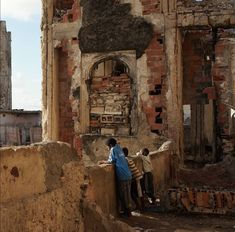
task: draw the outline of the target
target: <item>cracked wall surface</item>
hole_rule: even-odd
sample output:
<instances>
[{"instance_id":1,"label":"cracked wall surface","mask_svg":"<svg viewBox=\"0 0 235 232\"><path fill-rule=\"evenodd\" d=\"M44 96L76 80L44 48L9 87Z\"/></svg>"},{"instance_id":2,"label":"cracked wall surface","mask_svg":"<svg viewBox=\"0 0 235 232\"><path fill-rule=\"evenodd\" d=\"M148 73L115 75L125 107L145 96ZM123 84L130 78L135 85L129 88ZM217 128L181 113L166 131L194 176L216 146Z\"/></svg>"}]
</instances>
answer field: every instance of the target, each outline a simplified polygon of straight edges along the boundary
<instances>
[{"instance_id":1,"label":"cracked wall surface","mask_svg":"<svg viewBox=\"0 0 235 232\"><path fill-rule=\"evenodd\" d=\"M69 144L60 142L45 142L28 146L0 148L0 213L1 230L6 231L63 231L135 231L126 224L118 220L117 215L118 215L116 193L115 173L113 165L97 165L85 166L83 161ZM154 185L158 190L163 192L176 181L177 177L173 158L174 154L173 147L170 149L163 149L150 155L154 169ZM141 165L139 159L135 159L136 165Z\"/></svg>"},{"instance_id":2,"label":"cracked wall surface","mask_svg":"<svg viewBox=\"0 0 235 232\"><path fill-rule=\"evenodd\" d=\"M131 98L133 102L129 117L130 133L126 130L122 136L119 132L119 141L125 143L124 136L128 135L129 141L133 138L140 142L149 140L157 149L163 140L169 138L175 140L177 153L182 161L185 159L184 150L184 138L183 105L185 101L184 84L184 78L193 73L184 71L189 67L183 58L184 54L190 54L183 45L187 39L187 30L194 30L199 36L194 38L196 49L203 61L198 67L200 76L207 72L213 81L213 71L219 56L216 52L216 46L219 46L219 37L215 38L216 30L233 29L235 24L233 1L223 1L217 5L212 1L193 2L189 1L140 1L136 2L130 1L68 1L70 2L43 0L42 32L43 70L43 140L49 139L66 141L73 145L77 150L79 154L85 153L81 137L88 134L100 135L103 142L106 136L117 135L111 122L115 115L110 112L106 116L102 110L102 95L90 98L94 84L91 72L95 65L106 59L112 60L120 59L129 71ZM192 159L198 162L215 162L221 158L219 149L222 148L222 154L226 153L224 149L220 144L221 134L216 129L220 112L216 114L221 93L215 88L216 84L207 85L201 82L190 94L198 95L200 99L209 99L209 103L204 107L205 115L214 120L215 124L208 125L204 122L205 136L208 141L215 140L213 145L203 142L206 146L200 148L202 152L200 156L193 154ZM196 45L202 43L206 29L211 36L210 51L205 46L200 49ZM119 85L121 90L124 82L116 83L102 81L102 87L97 85L104 92L108 92L109 85ZM96 129L95 125L100 125L103 114L110 123L105 124L105 130L101 133L101 126ZM228 79L233 77L232 65ZM213 91L218 94L218 98L213 98ZM229 127L231 132L232 119L229 119ZM206 150L212 150L212 155L207 155ZM105 77L113 79L112 72ZM204 58L209 60L207 67ZM96 101L95 111L92 105ZM229 136L228 143L233 140ZM99 78L105 78L102 74ZM206 123L206 117L202 118Z\"/></svg>"},{"instance_id":3,"label":"cracked wall surface","mask_svg":"<svg viewBox=\"0 0 235 232\"><path fill-rule=\"evenodd\" d=\"M75 150L71 148L69 144L58 142L48 142L29 146L10 148L0 148L0 161L1 165L0 170L0 223L1 231L23 231L27 232L34 231L97 231L97 228L103 228L102 231L133 231L133 229L124 223L115 219L117 212L116 208L115 175L112 165L101 167L91 167L86 169L83 162L77 155Z\"/></svg>"},{"instance_id":4,"label":"cracked wall surface","mask_svg":"<svg viewBox=\"0 0 235 232\"><path fill-rule=\"evenodd\" d=\"M76 228L78 231L82 226L81 215L79 212L79 202L81 194L80 185L83 179L83 172L76 154L70 149L68 145L61 143L48 143L46 144L38 144L33 146L13 148L0 148L0 155L1 164L0 173L1 188L0 192L1 200L0 204L1 212L0 216L1 224L1 230L8 231L43 231L47 230L58 231L72 231Z\"/></svg>"}]
</instances>

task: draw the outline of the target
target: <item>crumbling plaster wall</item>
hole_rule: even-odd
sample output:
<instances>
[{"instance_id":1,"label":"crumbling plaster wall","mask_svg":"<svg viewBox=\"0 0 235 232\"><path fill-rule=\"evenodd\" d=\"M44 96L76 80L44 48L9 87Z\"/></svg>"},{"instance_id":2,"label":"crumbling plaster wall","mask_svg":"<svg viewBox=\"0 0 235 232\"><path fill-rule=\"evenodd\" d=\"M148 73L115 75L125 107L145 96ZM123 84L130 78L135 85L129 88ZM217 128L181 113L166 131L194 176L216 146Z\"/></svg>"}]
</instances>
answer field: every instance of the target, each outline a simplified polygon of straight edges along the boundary
<instances>
[{"instance_id":1,"label":"crumbling plaster wall","mask_svg":"<svg viewBox=\"0 0 235 232\"><path fill-rule=\"evenodd\" d=\"M107 136L93 135L84 135L80 138L82 139L83 149L83 156L85 161L89 164L96 163L100 160L103 160L108 158L109 152L106 145L105 144L106 139L107 141ZM140 149L144 148L145 147L149 148L150 151L154 151L158 150L156 148L160 147L164 141L164 139L160 140L154 140L147 136L143 136L142 139L133 136L131 137L117 137L117 142L123 147L128 147L130 156L131 155L136 155L136 153L140 151ZM175 147L174 150L175 152Z\"/></svg>"},{"instance_id":2,"label":"crumbling plaster wall","mask_svg":"<svg viewBox=\"0 0 235 232\"><path fill-rule=\"evenodd\" d=\"M75 229L82 231L83 225L81 217L81 211L79 211L79 202L81 198L81 191L80 186L84 179L84 169L74 151L72 151L68 145L63 143L49 143L45 144L39 144L27 147L20 147L4 148L0 149L0 186L0 223L2 231L74 231Z\"/></svg>"},{"instance_id":3,"label":"crumbling plaster wall","mask_svg":"<svg viewBox=\"0 0 235 232\"><path fill-rule=\"evenodd\" d=\"M185 11L186 8L189 12L190 10L197 11L214 11L219 10L234 10L235 6L235 4L233 0L221 0L223 1L217 0L204 0L200 1L184 0L181 0L177 1L177 7L179 11Z\"/></svg>"},{"instance_id":4,"label":"crumbling plaster wall","mask_svg":"<svg viewBox=\"0 0 235 232\"><path fill-rule=\"evenodd\" d=\"M110 1L107 6L101 5L107 1L96 2L92 5L90 1L75 1L71 9L64 13L59 20L54 17L52 0L44 0L43 4L44 14L42 21L43 41L43 67L45 67L43 75L43 123L44 139L61 140L66 141L74 145L81 155L82 143L80 135L88 132L88 123L84 118L90 108L86 107L89 94L87 90L88 67L92 67L92 62L96 61L94 57L108 56L117 53L125 55L128 50L135 51L138 44L132 36L136 33L133 29L127 44L123 42L124 35L128 34L128 26L127 19L135 21L136 25L140 25L140 30L144 24L149 30L142 30L142 40L146 33L151 35L146 37L146 43L142 44L136 55L136 68L132 78L136 81L137 98L136 131L135 138L139 141L144 137L149 137L153 144L160 138L154 134L162 135L173 139L176 143L177 152L183 161L183 124L182 101L182 52L183 30L187 28L220 27L232 27L234 23L234 10L230 5L229 0L227 6L213 6L212 11L206 11L200 4L187 6L181 1L122 1L118 2ZM122 15L125 29L119 36L117 30L107 31L114 19L118 20ZM59 66L61 57L59 51L63 51L67 64L63 82L58 78ZM103 35L110 35L113 39L110 43L104 39ZM94 17L89 16L91 10L97 3L99 7L91 13ZM107 22L107 27L101 28L99 22ZM69 97L61 101L63 91ZM89 39L93 43L86 43ZM96 28L100 28L100 34ZM99 44L95 42L98 38ZM195 12L191 13L195 7Z\"/></svg>"},{"instance_id":5,"label":"crumbling plaster wall","mask_svg":"<svg viewBox=\"0 0 235 232\"><path fill-rule=\"evenodd\" d=\"M96 56L101 57L105 55L114 55L116 52L104 53L97 53L82 55L79 46L79 41L77 37L79 31L82 25L80 16L72 22L68 22L64 20L61 22L53 22L52 2L48 1L44 1L43 7L45 14L42 20L43 40L43 67L45 64L43 87L43 122L44 140L51 139L56 140L61 139L60 134L60 129L66 122L61 119L59 112L61 111L59 103L60 94L58 88L60 84L57 76L58 72L59 54L57 49L61 49L66 52L69 60L67 68L67 78L71 78L71 84L70 90L70 98L64 104L71 105L72 111L67 118L70 132L74 138L74 146L80 149L81 143L79 135L84 132L84 124L88 123L83 119L84 111L84 107L80 108L82 104L87 105L79 97L83 98L83 93L87 94L86 85L83 84L87 76L84 76L84 73L88 73L87 66L87 60L95 61L91 56ZM161 124L155 126L155 118L158 113L155 112L155 106L163 107L159 104L161 98L152 96L150 99L151 104L148 99L148 92L153 89L165 74L164 68L165 62L162 44L155 40L162 37L158 35L163 31L163 21L161 16L160 24L157 16L150 16L146 10L146 17L149 22L155 17L154 30L160 29L161 32L156 32L157 34L153 39L149 48L149 54L144 54L135 62L128 60L126 62L131 65L132 77L135 81L138 87L137 104L138 115L132 115L133 121L136 125L139 139L144 135L152 138L153 144L156 138L151 130L161 131L163 128ZM143 11L142 4L138 3L133 5L131 9L136 12ZM160 67L160 71L155 82L149 85L150 80ZM158 60L153 57L157 55L161 58L161 66L158 65ZM79 5L76 5L79 1L74 1L78 11L80 11ZM67 139L65 135L62 140L72 143ZM126 52L117 52L124 57ZM148 106L154 107L148 113ZM74 125L71 124L71 118L73 119ZM93 65L90 62L90 67ZM153 52L154 48L156 53ZM90 58L84 59L90 56ZM157 43L160 45L155 45Z\"/></svg>"},{"instance_id":6,"label":"crumbling plaster wall","mask_svg":"<svg viewBox=\"0 0 235 232\"><path fill-rule=\"evenodd\" d=\"M223 1L215 0L217 1L207 0L203 0L202 2L198 2L187 0L179 1L177 3L178 22L178 26L189 27L202 26L219 27L217 26L225 27L229 27L235 25L235 18L234 14L235 10L235 5L233 0L227 0Z\"/></svg>"},{"instance_id":7,"label":"crumbling plaster wall","mask_svg":"<svg viewBox=\"0 0 235 232\"><path fill-rule=\"evenodd\" d=\"M233 33L235 25L235 8L234 1L218 1L205 1L194 3L185 0L183 5L181 0L178 5L178 21L177 23L179 27L185 30L189 29L201 31L208 29L213 37L212 65L211 70L212 82L212 86L203 90L203 93L207 94L209 99L214 101L216 112L213 117L215 117L216 127L214 128L215 137L213 142L217 153L213 158L214 161L223 158L224 154L233 153L234 149L233 128L233 121L230 115L231 109L233 108L232 99L234 92L230 86L232 86L232 80L234 76L232 63L233 57Z\"/></svg>"},{"instance_id":8,"label":"crumbling plaster wall","mask_svg":"<svg viewBox=\"0 0 235 232\"><path fill-rule=\"evenodd\" d=\"M78 157L75 150L71 149L70 145L63 143L43 143L22 147L0 148L0 227L1 231L22 231L26 232L33 231L66 231L70 232L75 231L135 231L126 224L117 220L114 216L117 216L116 197L114 171L112 165L101 167L90 167L85 169L83 162Z\"/></svg>"},{"instance_id":9,"label":"crumbling plaster wall","mask_svg":"<svg viewBox=\"0 0 235 232\"><path fill-rule=\"evenodd\" d=\"M217 128L219 136L218 144L223 152L224 155L234 153L234 136L235 132L234 123L232 116L234 109L234 96L235 92L234 88L235 66L234 68L235 50L235 33L231 30L221 30L218 34L218 40L215 46L215 61L213 69L213 77L214 83L217 93L217 120L218 128Z\"/></svg>"}]
</instances>

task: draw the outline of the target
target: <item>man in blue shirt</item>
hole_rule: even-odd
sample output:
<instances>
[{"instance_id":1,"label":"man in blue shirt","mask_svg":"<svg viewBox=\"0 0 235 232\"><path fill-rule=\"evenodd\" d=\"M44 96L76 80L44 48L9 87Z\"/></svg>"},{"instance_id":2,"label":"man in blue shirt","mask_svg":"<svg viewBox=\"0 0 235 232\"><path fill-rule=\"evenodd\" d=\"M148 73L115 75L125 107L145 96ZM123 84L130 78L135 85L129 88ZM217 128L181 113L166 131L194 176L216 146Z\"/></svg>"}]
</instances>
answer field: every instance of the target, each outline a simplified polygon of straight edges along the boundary
<instances>
[{"instance_id":1,"label":"man in blue shirt","mask_svg":"<svg viewBox=\"0 0 235 232\"><path fill-rule=\"evenodd\" d=\"M109 147L110 152L109 157L107 161L100 161L99 164L106 163L114 164L117 180L117 186L118 194L121 206L121 210L123 210L123 214L126 216L130 216L131 214L131 197L130 193L131 181L132 175L130 169L129 171L128 163L123 152L121 147L119 146L114 138L109 138L106 142L105 144Z\"/></svg>"}]
</instances>

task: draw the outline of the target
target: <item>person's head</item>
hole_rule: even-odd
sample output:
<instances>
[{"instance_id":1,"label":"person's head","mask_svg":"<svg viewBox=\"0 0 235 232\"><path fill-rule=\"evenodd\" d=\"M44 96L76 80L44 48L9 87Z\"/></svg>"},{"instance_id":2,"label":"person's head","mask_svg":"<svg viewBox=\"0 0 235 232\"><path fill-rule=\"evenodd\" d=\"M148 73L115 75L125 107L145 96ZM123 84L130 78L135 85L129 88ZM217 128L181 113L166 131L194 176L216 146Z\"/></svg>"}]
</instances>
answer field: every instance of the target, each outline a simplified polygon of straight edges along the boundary
<instances>
[{"instance_id":1,"label":"person's head","mask_svg":"<svg viewBox=\"0 0 235 232\"><path fill-rule=\"evenodd\" d=\"M105 146L106 144L109 148L110 149L116 145L117 143L117 142L114 138L110 138L106 140L108 141L105 142Z\"/></svg>"},{"instance_id":2,"label":"person's head","mask_svg":"<svg viewBox=\"0 0 235 232\"><path fill-rule=\"evenodd\" d=\"M127 157L129 152L128 150L129 149L125 147L122 149L125 156Z\"/></svg>"},{"instance_id":3,"label":"person's head","mask_svg":"<svg viewBox=\"0 0 235 232\"><path fill-rule=\"evenodd\" d=\"M149 152L150 151L146 148L145 148L141 150L141 154L145 156L148 156Z\"/></svg>"}]
</instances>

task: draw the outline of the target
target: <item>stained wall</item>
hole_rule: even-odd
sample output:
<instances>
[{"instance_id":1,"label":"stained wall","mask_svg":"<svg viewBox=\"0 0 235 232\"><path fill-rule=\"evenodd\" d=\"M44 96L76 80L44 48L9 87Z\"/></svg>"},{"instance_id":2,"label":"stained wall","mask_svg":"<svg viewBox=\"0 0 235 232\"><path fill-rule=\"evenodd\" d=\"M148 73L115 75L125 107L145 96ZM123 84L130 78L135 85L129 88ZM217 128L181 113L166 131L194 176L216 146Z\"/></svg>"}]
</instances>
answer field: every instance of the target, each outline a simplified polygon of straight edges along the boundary
<instances>
[{"instance_id":1,"label":"stained wall","mask_svg":"<svg viewBox=\"0 0 235 232\"><path fill-rule=\"evenodd\" d=\"M60 142L47 142L28 146L0 148L0 212L1 231L47 231L117 231L130 232L136 230L117 218L117 204L115 184L115 174L113 165L91 166L85 166L81 158L77 157L77 152L68 144ZM166 150L152 155L151 155L156 172L154 184L160 190L165 190L173 180L170 175L173 170L171 162L171 151Z\"/></svg>"}]
</instances>

